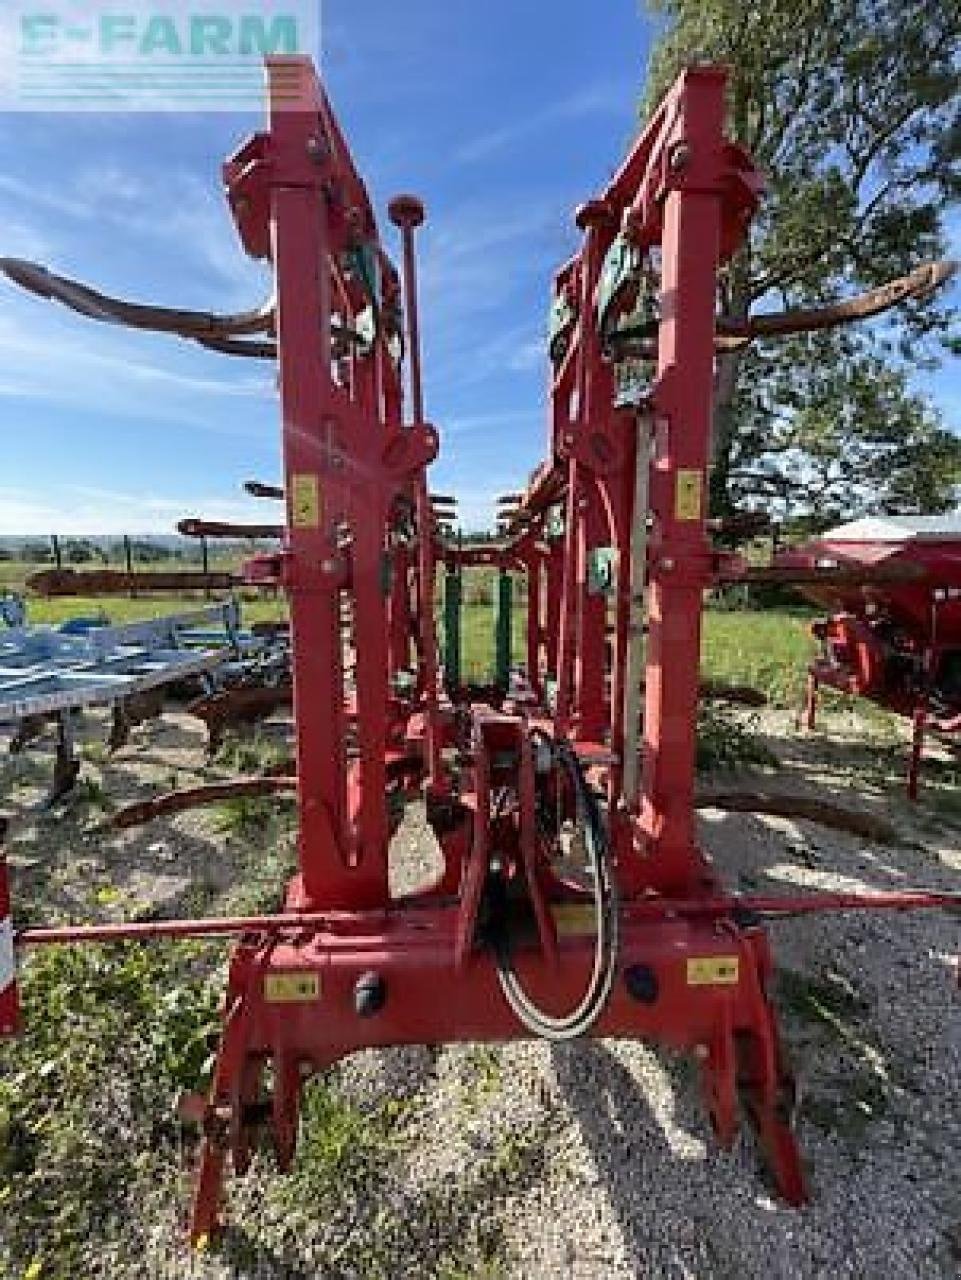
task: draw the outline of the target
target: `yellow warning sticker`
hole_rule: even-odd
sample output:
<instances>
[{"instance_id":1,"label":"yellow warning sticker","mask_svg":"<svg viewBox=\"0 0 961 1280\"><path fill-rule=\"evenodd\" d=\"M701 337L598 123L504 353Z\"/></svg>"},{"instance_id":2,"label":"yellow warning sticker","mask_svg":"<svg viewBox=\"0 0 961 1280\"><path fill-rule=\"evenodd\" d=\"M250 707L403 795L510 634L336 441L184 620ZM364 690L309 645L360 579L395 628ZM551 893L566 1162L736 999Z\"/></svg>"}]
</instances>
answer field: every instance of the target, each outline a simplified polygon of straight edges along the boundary
<instances>
[{"instance_id":1,"label":"yellow warning sticker","mask_svg":"<svg viewBox=\"0 0 961 1280\"><path fill-rule=\"evenodd\" d=\"M269 1003L283 1003L304 1002L319 999L321 987L319 974L315 972L291 972L268 975L264 979L264 998Z\"/></svg>"},{"instance_id":2,"label":"yellow warning sticker","mask_svg":"<svg viewBox=\"0 0 961 1280\"><path fill-rule=\"evenodd\" d=\"M290 515L292 527L312 530L320 527L320 493L318 476L313 473L293 473L290 482Z\"/></svg>"},{"instance_id":3,"label":"yellow warning sticker","mask_svg":"<svg viewBox=\"0 0 961 1280\"><path fill-rule=\"evenodd\" d=\"M696 986L705 985L737 985L739 974L739 957L735 956L713 956L687 959L687 984Z\"/></svg>"},{"instance_id":4,"label":"yellow warning sticker","mask_svg":"<svg viewBox=\"0 0 961 1280\"><path fill-rule=\"evenodd\" d=\"M596 931L596 912L593 903L557 903L550 907L557 934L561 937L584 935L593 935Z\"/></svg>"},{"instance_id":5,"label":"yellow warning sticker","mask_svg":"<svg viewBox=\"0 0 961 1280\"><path fill-rule=\"evenodd\" d=\"M694 521L700 518L702 510L702 497L703 477L701 471L696 469L679 469L676 474L675 493L675 521Z\"/></svg>"}]
</instances>

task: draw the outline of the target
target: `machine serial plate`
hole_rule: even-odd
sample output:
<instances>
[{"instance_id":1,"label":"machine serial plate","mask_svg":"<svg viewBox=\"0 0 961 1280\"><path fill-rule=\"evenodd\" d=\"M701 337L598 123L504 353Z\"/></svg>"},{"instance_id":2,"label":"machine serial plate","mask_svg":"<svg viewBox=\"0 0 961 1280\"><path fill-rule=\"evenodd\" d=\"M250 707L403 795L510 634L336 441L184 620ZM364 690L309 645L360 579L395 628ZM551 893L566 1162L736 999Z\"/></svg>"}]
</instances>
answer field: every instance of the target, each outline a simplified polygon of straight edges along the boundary
<instances>
[{"instance_id":1,"label":"machine serial plate","mask_svg":"<svg viewBox=\"0 0 961 1280\"><path fill-rule=\"evenodd\" d=\"M594 935L597 926L596 913L593 903L555 903L550 908L556 931L559 937Z\"/></svg>"},{"instance_id":2,"label":"machine serial plate","mask_svg":"<svg viewBox=\"0 0 961 1280\"><path fill-rule=\"evenodd\" d=\"M710 957L688 958L687 963L687 984L696 986L705 985L736 985L739 977L739 958L735 956L710 956Z\"/></svg>"},{"instance_id":3,"label":"machine serial plate","mask_svg":"<svg viewBox=\"0 0 961 1280\"><path fill-rule=\"evenodd\" d=\"M295 473L291 475L290 496L290 515L291 523L295 528L315 529L320 527L320 494L318 476L312 473Z\"/></svg>"},{"instance_id":4,"label":"machine serial plate","mask_svg":"<svg viewBox=\"0 0 961 1280\"><path fill-rule=\"evenodd\" d=\"M675 508L674 517L676 521L694 521L700 519L702 508L702 488L703 482L702 473L696 469L679 469L676 474L675 491Z\"/></svg>"},{"instance_id":5,"label":"machine serial plate","mask_svg":"<svg viewBox=\"0 0 961 1280\"><path fill-rule=\"evenodd\" d=\"M304 1002L320 999L320 977L318 973L293 972L269 975L264 978L264 999L269 1003L283 1003Z\"/></svg>"}]
</instances>

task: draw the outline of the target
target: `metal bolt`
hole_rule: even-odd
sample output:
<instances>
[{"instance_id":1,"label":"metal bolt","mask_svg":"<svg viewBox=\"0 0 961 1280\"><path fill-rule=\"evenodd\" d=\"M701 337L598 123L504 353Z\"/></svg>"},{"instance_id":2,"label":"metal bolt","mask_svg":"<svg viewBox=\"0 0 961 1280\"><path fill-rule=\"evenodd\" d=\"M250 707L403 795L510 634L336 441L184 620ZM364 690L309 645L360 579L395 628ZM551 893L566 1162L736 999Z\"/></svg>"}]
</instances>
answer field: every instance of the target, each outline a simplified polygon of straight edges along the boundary
<instances>
[{"instance_id":1,"label":"metal bolt","mask_svg":"<svg viewBox=\"0 0 961 1280\"><path fill-rule=\"evenodd\" d=\"M602 200L594 199L586 202L579 206L575 215L575 221L578 228L585 231L592 227L598 227L611 223L613 216L610 206Z\"/></svg>"},{"instance_id":2,"label":"metal bolt","mask_svg":"<svg viewBox=\"0 0 961 1280\"><path fill-rule=\"evenodd\" d=\"M668 159L668 166L671 171L676 173L684 169L687 165L691 156L691 148L688 143L683 141L677 143L671 148Z\"/></svg>"},{"instance_id":3,"label":"metal bolt","mask_svg":"<svg viewBox=\"0 0 961 1280\"><path fill-rule=\"evenodd\" d=\"M329 148L326 142L323 138L316 136L312 136L307 140L306 149L308 155L314 162L319 164L326 160L330 153Z\"/></svg>"}]
</instances>

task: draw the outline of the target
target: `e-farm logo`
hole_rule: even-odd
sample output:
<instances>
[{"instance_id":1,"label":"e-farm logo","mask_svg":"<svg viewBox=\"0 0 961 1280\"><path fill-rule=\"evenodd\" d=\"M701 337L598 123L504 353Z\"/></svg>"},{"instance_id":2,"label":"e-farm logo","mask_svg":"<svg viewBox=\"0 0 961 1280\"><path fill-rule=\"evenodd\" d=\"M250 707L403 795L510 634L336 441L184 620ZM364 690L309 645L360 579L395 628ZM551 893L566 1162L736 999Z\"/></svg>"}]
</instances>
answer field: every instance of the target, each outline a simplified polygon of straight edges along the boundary
<instances>
[{"instance_id":1,"label":"e-farm logo","mask_svg":"<svg viewBox=\"0 0 961 1280\"><path fill-rule=\"evenodd\" d=\"M0 105L9 109L58 111L161 110L183 111L260 109L264 96L263 58L280 54L318 54L319 0L153 0L102 0L84 4L77 0L16 0L3 8L0 74Z\"/></svg>"}]
</instances>

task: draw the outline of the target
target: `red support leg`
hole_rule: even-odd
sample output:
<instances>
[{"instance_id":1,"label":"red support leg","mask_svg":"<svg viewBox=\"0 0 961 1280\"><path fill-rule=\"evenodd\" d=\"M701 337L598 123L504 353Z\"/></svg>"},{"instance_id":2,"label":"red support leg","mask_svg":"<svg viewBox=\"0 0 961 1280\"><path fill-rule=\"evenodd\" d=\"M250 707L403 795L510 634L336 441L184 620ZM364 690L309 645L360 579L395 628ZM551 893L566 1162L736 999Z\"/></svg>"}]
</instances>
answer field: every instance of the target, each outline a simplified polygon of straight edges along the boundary
<instances>
[{"instance_id":1,"label":"red support leg","mask_svg":"<svg viewBox=\"0 0 961 1280\"><path fill-rule=\"evenodd\" d=\"M281 1052L275 1055L273 1062L273 1092L271 1128L278 1168L282 1172L287 1172L292 1162L296 1145L302 1088L300 1066L296 1058L289 1054Z\"/></svg>"},{"instance_id":2,"label":"red support leg","mask_svg":"<svg viewBox=\"0 0 961 1280\"><path fill-rule=\"evenodd\" d=\"M789 1205L800 1206L809 1200L806 1176L793 1124L797 1097L796 1086L783 1054L779 1039L775 1014L763 988L771 975L771 961L766 938L758 933L753 937L742 935L739 941L741 962L744 967L752 1009L751 1026L737 1036L737 1084L742 1103L755 1131L762 1154L778 1193Z\"/></svg>"},{"instance_id":3,"label":"red support leg","mask_svg":"<svg viewBox=\"0 0 961 1280\"><path fill-rule=\"evenodd\" d=\"M204 1134L201 1144L189 1235L192 1245L198 1246L216 1234L219 1227L224 1168L231 1141L231 1126L237 1124L237 1103L243 1092L243 1078L249 1031L249 1014L246 991L228 988L229 1005L217 1058L207 1106L203 1121Z\"/></svg>"},{"instance_id":4,"label":"red support leg","mask_svg":"<svg viewBox=\"0 0 961 1280\"><path fill-rule=\"evenodd\" d=\"M664 198L657 384L654 391L656 435L652 508L655 519L650 542L650 573L646 664L641 822L649 853L648 869L651 885L662 892L702 892L710 876L695 843L694 773L703 593L711 578L711 555L706 536L707 471L714 388L714 309L721 248L721 217L724 176L718 149L723 127L723 73L711 68L685 72L685 101L678 125L685 159Z\"/></svg>"},{"instance_id":5,"label":"red support leg","mask_svg":"<svg viewBox=\"0 0 961 1280\"><path fill-rule=\"evenodd\" d=\"M722 1147L729 1148L733 1143L737 1130L736 1058L731 1001L727 1000L717 1026L708 1044L702 1047L701 1072L702 1090L706 1107L716 1139Z\"/></svg>"}]
</instances>

